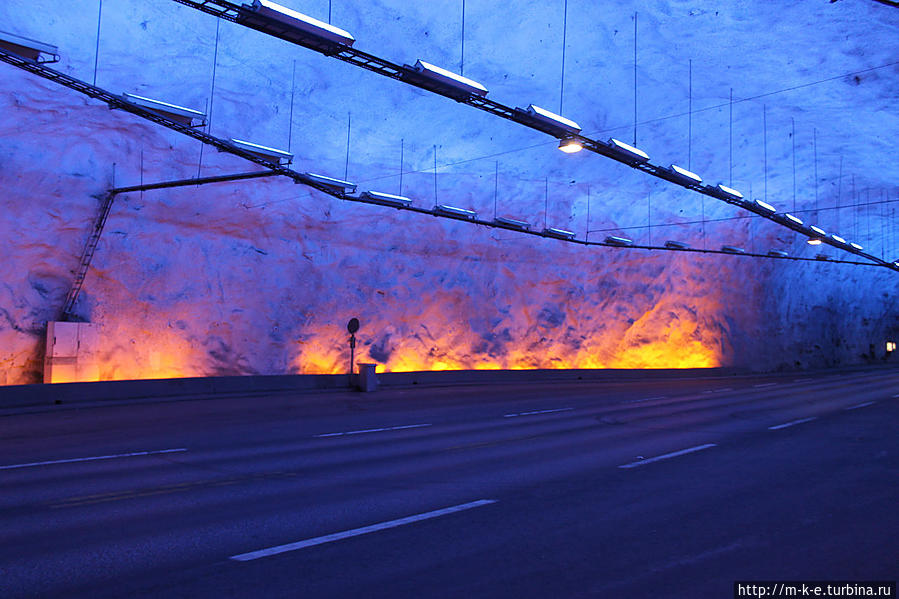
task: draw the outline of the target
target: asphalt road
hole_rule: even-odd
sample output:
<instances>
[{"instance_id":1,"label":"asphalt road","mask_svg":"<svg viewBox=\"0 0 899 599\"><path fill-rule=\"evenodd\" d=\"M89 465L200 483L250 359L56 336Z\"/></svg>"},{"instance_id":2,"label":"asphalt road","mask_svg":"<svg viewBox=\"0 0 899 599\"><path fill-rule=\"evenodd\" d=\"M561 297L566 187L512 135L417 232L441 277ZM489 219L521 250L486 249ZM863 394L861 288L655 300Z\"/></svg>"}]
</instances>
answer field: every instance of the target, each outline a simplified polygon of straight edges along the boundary
<instances>
[{"instance_id":1,"label":"asphalt road","mask_svg":"<svg viewBox=\"0 0 899 599\"><path fill-rule=\"evenodd\" d=\"M732 597L735 580L895 580L899 571L899 373L884 369L844 374L611 383L565 383L395 390L368 394L333 393L128 404L46 410L0 416L0 597L548 597Z\"/></svg>"}]
</instances>

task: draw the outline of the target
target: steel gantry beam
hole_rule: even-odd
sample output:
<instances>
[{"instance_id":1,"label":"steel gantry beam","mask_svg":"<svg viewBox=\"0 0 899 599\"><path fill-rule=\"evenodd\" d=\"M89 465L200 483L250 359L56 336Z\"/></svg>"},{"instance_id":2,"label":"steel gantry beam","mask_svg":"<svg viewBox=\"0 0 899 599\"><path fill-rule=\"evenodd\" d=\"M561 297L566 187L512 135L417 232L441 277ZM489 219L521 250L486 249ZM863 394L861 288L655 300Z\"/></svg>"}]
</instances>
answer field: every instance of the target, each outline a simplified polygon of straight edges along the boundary
<instances>
[{"instance_id":1,"label":"steel gantry beam","mask_svg":"<svg viewBox=\"0 0 899 599\"><path fill-rule=\"evenodd\" d=\"M686 179L667 167L654 164L648 160L636 159L611 143L593 139L581 134L572 134L548 123L519 108L512 108L478 94L439 84L408 65L398 65L387 60L354 48L350 45L304 32L264 13L258 11L251 5L224 0L173 0L179 3L218 17L355 65L382 75L454 100L557 138L576 140L585 149L635 169L698 193L743 209L810 238L820 239L822 243L892 269L899 270L899 263L886 261L828 235L821 235L810 227L802 223L724 190L719 186L708 185Z\"/></svg>"},{"instance_id":2,"label":"steel gantry beam","mask_svg":"<svg viewBox=\"0 0 899 599\"><path fill-rule=\"evenodd\" d=\"M586 246L612 247L622 249L660 250L710 254L740 255L749 257L808 262L815 262L819 259L743 252L736 254L727 250L711 250L695 248L628 244L623 246L619 243L606 241L600 242L577 239L572 235L560 235L557 230L532 230L524 223L502 219L486 220L477 218L475 212L463 211L455 213L440 206L429 209L412 205L410 201L399 203L387 203L376 195L357 193L355 185L308 173L302 173L244 150L226 140L212 136L135 104L106 90L64 74L39 63L24 59L0 48L0 60L93 98L105 102L112 108L117 108L193 138L227 153L246 159L268 169L264 175L275 174L291 178L294 182L308 186L328 195L346 201L379 206L388 206L414 213L435 217L446 218L484 227L507 230L527 235ZM865 266L880 266L868 262L828 259L829 262ZM113 191L118 193L139 190L148 186L138 186L131 188L119 188ZM883 264L898 270L899 265ZM251 177L264 176L255 172Z\"/></svg>"}]
</instances>

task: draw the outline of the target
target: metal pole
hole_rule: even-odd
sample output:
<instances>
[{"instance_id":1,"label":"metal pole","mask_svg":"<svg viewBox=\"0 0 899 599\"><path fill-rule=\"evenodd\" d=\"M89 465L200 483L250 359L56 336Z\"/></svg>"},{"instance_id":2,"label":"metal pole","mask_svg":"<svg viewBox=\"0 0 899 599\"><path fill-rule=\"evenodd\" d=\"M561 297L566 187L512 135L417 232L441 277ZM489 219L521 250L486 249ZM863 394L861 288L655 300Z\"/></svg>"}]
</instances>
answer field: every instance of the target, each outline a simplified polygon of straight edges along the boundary
<instances>
[{"instance_id":1,"label":"metal pole","mask_svg":"<svg viewBox=\"0 0 899 599\"><path fill-rule=\"evenodd\" d=\"M818 217L818 183L817 144L816 129L813 129L813 137L814 159L814 179L815 201L815 214L816 220Z\"/></svg>"},{"instance_id":2,"label":"metal pole","mask_svg":"<svg viewBox=\"0 0 899 599\"><path fill-rule=\"evenodd\" d=\"M97 80L98 63L99 55L100 32L101 28L102 12L102 0L99 1L98 21L96 41L95 54L95 60L93 81L93 85L96 86Z\"/></svg>"},{"instance_id":3,"label":"metal pole","mask_svg":"<svg viewBox=\"0 0 899 599\"><path fill-rule=\"evenodd\" d=\"M465 0L462 0L462 6L461 29L461 53L460 70L460 74L464 75L464 61L465 39Z\"/></svg>"},{"instance_id":4,"label":"metal pole","mask_svg":"<svg viewBox=\"0 0 899 599\"><path fill-rule=\"evenodd\" d=\"M692 59L689 60L688 91L688 97L689 95L688 105L688 170L692 169L691 161L692 151L692 76Z\"/></svg>"},{"instance_id":5,"label":"metal pole","mask_svg":"<svg viewBox=\"0 0 899 599\"><path fill-rule=\"evenodd\" d=\"M293 61L292 76L291 99L289 115L288 140L288 151L291 151L292 138L293 116L295 96L295 88L296 90L295 82L296 60Z\"/></svg>"},{"instance_id":6,"label":"metal pole","mask_svg":"<svg viewBox=\"0 0 899 599\"><path fill-rule=\"evenodd\" d=\"M437 163L437 147L438 146L434 145L434 186L435 202L435 206L438 202L438 179L437 168L438 170Z\"/></svg>"},{"instance_id":7,"label":"metal pole","mask_svg":"<svg viewBox=\"0 0 899 599\"><path fill-rule=\"evenodd\" d=\"M401 138L401 149L400 166L399 189L399 195L402 196L403 190L404 159L404 139Z\"/></svg>"},{"instance_id":8,"label":"metal pole","mask_svg":"<svg viewBox=\"0 0 899 599\"><path fill-rule=\"evenodd\" d=\"M559 114L562 114L564 91L565 69L566 48L567 42L567 16L568 0L565 0L564 4L563 23L563 40L562 49L561 72L560 99L559 108Z\"/></svg>"},{"instance_id":9,"label":"metal pole","mask_svg":"<svg viewBox=\"0 0 899 599\"><path fill-rule=\"evenodd\" d=\"M212 68L211 85L210 97L207 101L206 114L207 112L206 123L206 130L207 134L211 134L211 129L213 105L217 67L217 55L220 37L220 25L221 21L217 18L216 23L216 32L214 50L214 56ZM199 180L201 174L203 151L203 146L201 146L200 158L198 164L197 177Z\"/></svg>"},{"instance_id":10,"label":"metal pole","mask_svg":"<svg viewBox=\"0 0 899 599\"><path fill-rule=\"evenodd\" d=\"M791 116L791 121L792 131L791 135L792 145L792 153L793 175L793 211L796 212L796 167L795 144L795 120Z\"/></svg>"},{"instance_id":11,"label":"metal pole","mask_svg":"<svg viewBox=\"0 0 899 599\"><path fill-rule=\"evenodd\" d=\"M841 153L840 158L838 180L838 194L836 208L836 227L838 231L840 227L840 214L841 196L842 178L843 160L843 156Z\"/></svg>"},{"instance_id":12,"label":"metal pole","mask_svg":"<svg viewBox=\"0 0 899 599\"><path fill-rule=\"evenodd\" d=\"M354 353L356 342L355 334L351 334L350 343L351 353L350 362L350 366L349 370L351 377L354 373ZM352 385L352 379L351 382Z\"/></svg>"},{"instance_id":13,"label":"metal pole","mask_svg":"<svg viewBox=\"0 0 899 599\"><path fill-rule=\"evenodd\" d=\"M767 116L766 105L763 104L763 154L764 176L764 197L767 202L768 196L768 180L767 157Z\"/></svg>"},{"instance_id":14,"label":"metal pole","mask_svg":"<svg viewBox=\"0 0 899 599\"><path fill-rule=\"evenodd\" d=\"M729 117L729 185L733 188L733 89L730 87Z\"/></svg>"},{"instance_id":15,"label":"metal pole","mask_svg":"<svg viewBox=\"0 0 899 599\"><path fill-rule=\"evenodd\" d=\"M587 222L585 240L587 242L589 238L590 228L590 187L588 183L587 188Z\"/></svg>"},{"instance_id":16,"label":"metal pole","mask_svg":"<svg viewBox=\"0 0 899 599\"><path fill-rule=\"evenodd\" d=\"M494 197L494 218L498 217L497 216L498 190L498 161L495 161L495 174Z\"/></svg>"},{"instance_id":17,"label":"metal pole","mask_svg":"<svg viewBox=\"0 0 899 599\"><path fill-rule=\"evenodd\" d=\"M634 46L633 50L634 58L634 145L637 146L637 19L638 13L634 12Z\"/></svg>"},{"instance_id":18,"label":"metal pole","mask_svg":"<svg viewBox=\"0 0 899 599\"><path fill-rule=\"evenodd\" d=\"M545 199L544 222L544 229L546 229L548 225L548 178L545 178Z\"/></svg>"},{"instance_id":19,"label":"metal pole","mask_svg":"<svg viewBox=\"0 0 899 599\"><path fill-rule=\"evenodd\" d=\"M348 164L350 152L350 144L351 122L351 114L349 111L348 114L347 139L346 146L346 151L345 170L344 179L346 180L348 177Z\"/></svg>"}]
</instances>

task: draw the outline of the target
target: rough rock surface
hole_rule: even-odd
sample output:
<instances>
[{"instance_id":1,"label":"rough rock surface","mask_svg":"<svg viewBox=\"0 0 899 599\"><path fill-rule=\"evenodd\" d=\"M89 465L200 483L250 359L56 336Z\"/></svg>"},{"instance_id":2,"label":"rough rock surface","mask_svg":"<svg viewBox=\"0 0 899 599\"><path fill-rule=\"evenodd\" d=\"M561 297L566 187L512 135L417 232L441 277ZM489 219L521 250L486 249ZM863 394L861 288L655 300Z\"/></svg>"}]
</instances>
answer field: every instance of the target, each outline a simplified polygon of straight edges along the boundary
<instances>
[{"instance_id":1,"label":"rough rock surface","mask_svg":"<svg viewBox=\"0 0 899 599\"><path fill-rule=\"evenodd\" d=\"M393 371L422 369L735 366L759 369L808 368L884 359L884 342L899 333L895 300L899 274L875 267L655 251L588 248L378 207L345 203L282 179L257 180L121 195L117 198L77 306L77 315L98 325L101 379L211 375L341 372L349 359L344 324L353 315L361 319L359 357ZM483 82L497 101L516 106L541 105L578 121L589 136L634 141L634 11L637 15L637 142L659 163L688 165L710 181L723 181L890 258L899 258L895 207L899 201L899 165L896 161L899 11L872 1L790 3L773 10L766 3L644 0L630 4L569 1L564 88L561 81L563 2L468 2L462 63L460 1L333 0L331 21L356 35L356 47L403 64L422 58ZM58 45L63 59L53 68L91 82L113 91L135 93L210 112L210 133L293 150L296 169L350 178L364 188L408 195L424 207L445 203L563 228L597 240L613 233L656 245L669 238L712 249L728 243L763 253L774 247L807 258L818 252L790 231L586 152L565 156L542 134L168 1L107 0L103 6L97 55L97 0L10 0L0 4L0 29ZM0 384L40 382L47 321L57 320L104 190L120 185L256 170L255 166L0 62L0 224L5 250L0 266ZM327 0L284 0L294 9L326 20Z\"/></svg>"}]
</instances>

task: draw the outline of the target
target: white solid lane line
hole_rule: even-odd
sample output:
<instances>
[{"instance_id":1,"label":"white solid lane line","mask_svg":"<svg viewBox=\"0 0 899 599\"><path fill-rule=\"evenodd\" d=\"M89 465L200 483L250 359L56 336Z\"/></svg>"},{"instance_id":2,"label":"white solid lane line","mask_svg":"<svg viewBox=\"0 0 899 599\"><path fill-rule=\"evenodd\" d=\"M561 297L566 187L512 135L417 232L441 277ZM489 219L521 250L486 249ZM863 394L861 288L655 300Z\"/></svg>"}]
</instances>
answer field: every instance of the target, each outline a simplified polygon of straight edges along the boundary
<instances>
[{"instance_id":1,"label":"white solid lane line","mask_svg":"<svg viewBox=\"0 0 899 599\"><path fill-rule=\"evenodd\" d=\"M710 443L666 454L664 454L650 458L618 466L620 468L632 468L680 456L717 446L716 444Z\"/></svg>"},{"instance_id":2,"label":"white solid lane line","mask_svg":"<svg viewBox=\"0 0 899 599\"><path fill-rule=\"evenodd\" d=\"M774 426L768 427L768 430L778 430L790 427L796 425L812 421L818 417L810 417L806 418L797 420Z\"/></svg>"},{"instance_id":3,"label":"white solid lane line","mask_svg":"<svg viewBox=\"0 0 899 599\"><path fill-rule=\"evenodd\" d=\"M665 399L668 397L666 396L657 396L653 397L632 400L628 400L622 403L637 403Z\"/></svg>"},{"instance_id":4,"label":"white solid lane line","mask_svg":"<svg viewBox=\"0 0 899 599\"><path fill-rule=\"evenodd\" d=\"M228 559L238 561L249 561L282 553L331 542L405 525L495 503L498 500L488 499L480 500L415 515L372 525L277 546L232 556Z\"/></svg>"},{"instance_id":5,"label":"white solid lane line","mask_svg":"<svg viewBox=\"0 0 899 599\"><path fill-rule=\"evenodd\" d=\"M876 403L876 401L868 401L870 402L866 402L848 407L843 409L846 411L853 410L865 407L872 405Z\"/></svg>"},{"instance_id":6,"label":"white solid lane line","mask_svg":"<svg viewBox=\"0 0 899 599\"><path fill-rule=\"evenodd\" d=\"M755 388L761 388L773 386L777 385L779 383L774 382L770 382L768 383L756 384L752 386Z\"/></svg>"},{"instance_id":7,"label":"white solid lane line","mask_svg":"<svg viewBox=\"0 0 899 599\"><path fill-rule=\"evenodd\" d=\"M502 417L506 418L544 414L560 412L573 410L575 408L569 407L566 408L550 409L518 413L513 413L507 414Z\"/></svg>"},{"instance_id":8,"label":"white solid lane line","mask_svg":"<svg viewBox=\"0 0 899 599\"><path fill-rule=\"evenodd\" d=\"M370 433L419 428L432 426L432 424L429 423L425 424L418 424L397 426L380 428L359 430L351 431L330 433L315 435L316 438L332 437L339 436L353 435Z\"/></svg>"},{"instance_id":9,"label":"white solid lane line","mask_svg":"<svg viewBox=\"0 0 899 599\"><path fill-rule=\"evenodd\" d=\"M130 453L67 459L38 462L0 466L0 470L7 470L30 467L59 464L103 460L118 458L154 455L188 451L186 448L176 448L163 450L135 452Z\"/></svg>"}]
</instances>

